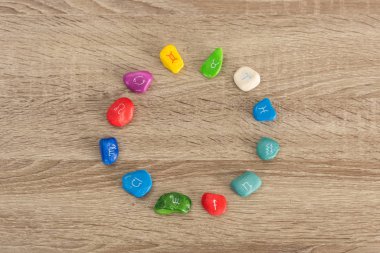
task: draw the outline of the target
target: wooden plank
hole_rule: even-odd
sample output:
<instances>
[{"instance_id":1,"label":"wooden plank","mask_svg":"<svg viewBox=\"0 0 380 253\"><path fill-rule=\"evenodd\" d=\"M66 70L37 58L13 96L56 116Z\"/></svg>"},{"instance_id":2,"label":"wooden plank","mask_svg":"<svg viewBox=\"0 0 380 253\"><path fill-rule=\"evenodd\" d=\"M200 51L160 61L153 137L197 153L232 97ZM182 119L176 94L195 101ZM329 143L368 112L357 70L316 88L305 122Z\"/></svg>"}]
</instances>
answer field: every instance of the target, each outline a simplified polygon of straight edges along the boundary
<instances>
[{"instance_id":1,"label":"wooden plank","mask_svg":"<svg viewBox=\"0 0 380 253\"><path fill-rule=\"evenodd\" d=\"M110 17L28 17L21 19L12 16L1 19L11 30L5 32L1 44L1 98L0 114L4 120L0 123L4 134L0 155L4 159L18 157L20 148L24 149L22 158L86 159L98 159L97 141L100 136L115 135L121 142L122 160L167 159L230 159L257 160L254 144L261 135L278 138L284 149L278 159L322 161L328 160L379 161L379 152L374 141L379 133L379 70L380 58L374 52L380 52L378 20L372 17L358 16L343 20L334 16L318 19L313 16L257 17L254 21L247 17L236 19L188 18L164 28L165 18L154 17L150 22L143 18L127 19L122 16ZM111 128L105 118L107 107L119 96L129 96L136 104L136 116L132 124L122 129ZM142 96L127 92L121 80L123 73L138 69L150 69L156 78L149 94ZM181 75L172 75L159 63L158 54L161 46L174 40L185 58L186 66ZM225 48L225 63L220 77L207 81L198 72L199 66L216 44ZM253 93L242 93L234 86L232 73L241 65L253 66L262 76L262 83ZM253 104L264 97L270 97L279 111L279 118L275 123L263 124L254 121L251 114ZM201 31L196 24L188 33L186 23L205 24ZM236 30L236 23L244 24L242 29ZM257 34L252 42L250 33Z\"/></svg>"},{"instance_id":2,"label":"wooden plank","mask_svg":"<svg viewBox=\"0 0 380 253\"><path fill-rule=\"evenodd\" d=\"M378 229L380 225L379 199L377 194L380 190L378 164L367 164L343 162L318 163L278 162L269 163L233 161L181 161L175 162L151 161L123 162L106 169L99 162L10 160L2 161L0 221L0 248L2 252L12 251L45 252L58 250L80 252L107 252L118 251L141 252L196 252L230 252L238 250L245 252L256 250L263 252L345 252L373 252L378 243ZM156 200L162 193L175 190L188 194L194 201L192 210L187 216L172 216L163 218L155 214L152 209ZM131 168L146 168L150 170L155 181L154 189L145 199L136 200L122 190L119 178ZM263 187L251 197L243 199L232 193L227 186L231 180L245 169L254 169L263 179ZM218 192L226 195L229 201L227 214L219 218L210 217L200 206L200 197L204 191Z\"/></svg>"},{"instance_id":3,"label":"wooden plank","mask_svg":"<svg viewBox=\"0 0 380 253\"><path fill-rule=\"evenodd\" d=\"M380 9L380 3L376 0L291 0L284 1L274 0L237 0L233 1L223 0L195 0L191 1L183 0L166 0L162 1L148 0L121 1L115 0L52 0L48 1L26 0L16 0L11 1L0 1L0 14L27 15L51 15L72 14L76 15L89 14L118 14L122 13L134 16L149 15L156 15L181 14L185 16L192 15L225 15L260 14L282 15L293 14L349 14L353 13L372 14L379 13Z\"/></svg>"}]
</instances>

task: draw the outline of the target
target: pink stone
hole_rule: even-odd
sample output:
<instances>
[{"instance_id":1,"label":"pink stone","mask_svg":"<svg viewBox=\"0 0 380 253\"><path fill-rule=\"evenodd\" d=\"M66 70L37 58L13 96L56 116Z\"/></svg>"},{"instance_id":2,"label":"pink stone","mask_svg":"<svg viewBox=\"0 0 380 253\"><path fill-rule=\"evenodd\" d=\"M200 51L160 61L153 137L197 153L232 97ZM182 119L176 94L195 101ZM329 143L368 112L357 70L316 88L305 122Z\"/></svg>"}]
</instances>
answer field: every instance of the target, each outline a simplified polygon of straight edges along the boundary
<instances>
[{"instance_id":1,"label":"pink stone","mask_svg":"<svg viewBox=\"0 0 380 253\"><path fill-rule=\"evenodd\" d=\"M123 80L128 89L129 89L133 92L138 93L145 93L148 89L150 86L153 79L153 75L150 72L146 71L138 71L134 72L130 72L125 74L123 78Z\"/></svg>"}]
</instances>

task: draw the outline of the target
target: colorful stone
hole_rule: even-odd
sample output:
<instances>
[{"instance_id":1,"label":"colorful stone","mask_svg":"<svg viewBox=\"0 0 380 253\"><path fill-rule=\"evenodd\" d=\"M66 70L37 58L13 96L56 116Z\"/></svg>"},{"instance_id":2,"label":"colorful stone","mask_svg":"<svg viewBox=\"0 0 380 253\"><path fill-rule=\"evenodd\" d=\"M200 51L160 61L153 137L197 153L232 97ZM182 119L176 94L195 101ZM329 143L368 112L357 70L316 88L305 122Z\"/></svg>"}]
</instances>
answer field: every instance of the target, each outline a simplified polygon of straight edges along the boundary
<instances>
[{"instance_id":1,"label":"colorful stone","mask_svg":"<svg viewBox=\"0 0 380 253\"><path fill-rule=\"evenodd\" d=\"M249 67L245 66L240 68L235 72L233 79L234 77L234 81L238 88L242 89L241 90L246 92L251 90L255 88L259 85L260 81L260 77L259 73L258 73Z\"/></svg>"},{"instance_id":2,"label":"colorful stone","mask_svg":"<svg viewBox=\"0 0 380 253\"><path fill-rule=\"evenodd\" d=\"M276 118L276 111L268 98L264 98L264 99L257 103L253 108L253 114L254 118L258 121L274 121Z\"/></svg>"},{"instance_id":3,"label":"colorful stone","mask_svg":"<svg viewBox=\"0 0 380 253\"><path fill-rule=\"evenodd\" d=\"M192 203L190 198L187 196L183 194L175 192L172 192L164 194L158 199L154 207L155 212L162 215L168 215L174 213L178 213L185 214L189 212L191 208Z\"/></svg>"},{"instance_id":4,"label":"colorful stone","mask_svg":"<svg viewBox=\"0 0 380 253\"><path fill-rule=\"evenodd\" d=\"M124 175L122 179L122 185L123 189L129 193L137 198L141 198L145 196L151 190L152 184L152 180L150 174L145 170L136 170L138 171L131 172Z\"/></svg>"},{"instance_id":5,"label":"colorful stone","mask_svg":"<svg viewBox=\"0 0 380 253\"><path fill-rule=\"evenodd\" d=\"M231 186L231 187L239 196L246 197L248 196L259 189L262 183L261 179L254 173L249 171L247 171L233 180L232 179Z\"/></svg>"},{"instance_id":6,"label":"colorful stone","mask_svg":"<svg viewBox=\"0 0 380 253\"><path fill-rule=\"evenodd\" d=\"M161 61L165 67L174 73L177 73L183 68L184 64L183 60L179 53L174 45L169 44L162 49L160 53L160 57Z\"/></svg>"},{"instance_id":7,"label":"colorful stone","mask_svg":"<svg viewBox=\"0 0 380 253\"><path fill-rule=\"evenodd\" d=\"M110 165L117 161L119 152L118 147L117 141L115 138L111 137L112 138L106 138L100 139L99 143L101 155L102 162L106 165Z\"/></svg>"},{"instance_id":8,"label":"colorful stone","mask_svg":"<svg viewBox=\"0 0 380 253\"><path fill-rule=\"evenodd\" d=\"M219 216L223 214L226 210L227 205L227 201L225 197L222 195L210 193L204 193L201 201L204 208L208 213L214 216Z\"/></svg>"},{"instance_id":9,"label":"colorful stone","mask_svg":"<svg viewBox=\"0 0 380 253\"><path fill-rule=\"evenodd\" d=\"M150 72L146 71L139 71L135 72L131 72L127 73L123 76L123 80L128 89L129 89L133 92L138 93L145 93L148 89L150 86L153 79L153 75Z\"/></svg>"},{"instance_id":10,"label":"colorful stone","mask_svg":"<svg viewBox=\"0 0 380 253\"><path fill-rule=\"evenodd\" d=\"M134 112L134 106L133 102L129 99L125 97L124 97L117 99L109 108L107 114L107 119L111 125L118 127L122 127L127 124L132 120Z\"/></svg>"},{"instance_id":11,"label":"colorful stone","mask_svg":"<svg viewBox=\"0 0 380 253\"><path fill-rule=\"evenodd\" d=\"M201 67L200 71L205 77L210 79L213 78L218 75L221 69L223 61L223 52L222 48L216 48L204 62Z\"/></svg>"},{"instance_id":12,"label":"colorful stone","mask_svg":"<svg viewBox=\"0 0 380 253\"><path fill-rule=\"evenodd\" d=\"M280 149L279 143L276 141L270 138L266 137L262 137L257 144L256 151L257 151L257 155L263 160L270 160L274 159L277 155Z\"/></svg>"}]
</instances>

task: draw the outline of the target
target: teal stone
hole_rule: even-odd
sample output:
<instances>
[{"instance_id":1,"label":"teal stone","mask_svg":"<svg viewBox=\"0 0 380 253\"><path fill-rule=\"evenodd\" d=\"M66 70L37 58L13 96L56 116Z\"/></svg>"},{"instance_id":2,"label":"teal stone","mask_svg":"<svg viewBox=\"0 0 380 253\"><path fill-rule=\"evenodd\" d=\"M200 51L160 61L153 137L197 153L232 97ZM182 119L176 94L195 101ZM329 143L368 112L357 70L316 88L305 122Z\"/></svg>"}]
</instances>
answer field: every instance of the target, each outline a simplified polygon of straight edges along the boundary
<instances>
[{"instance_id":1,"label":"teal stone","mask_svg":"<svg viewBox=\"0 0 380 253\"><path fill-rule=\"evenodd\" d=\"M190 198L187 196L183 194L175 192L171 192L169 193L163 194L157 201L154 207L155 212L162 215L168 215L174 213L178 213L185 214L189 212L191 208L192 203Z\"/></svg>"},{"instance_id":2,"label":"teal stone","mask_svg":"<svg viewBox=\"0 0 380 253\"><path fill-rule=\"evenodd\" d=\"M216 76L217 76L221 69L223 61L223 52L222 48L216 48L204 62L201 67L200 71L205 77L210 79L215 77Z\"/></svg>"},{"instance_id":3,"label":"teal stone","mask_svg":"<svg viewBox=\"0 0 380 253\"><path fill-rule=\"evenodd\" d=\"M249 171L246 171L246 172L232 180L231 184L231 188L240 196L242 197L246 197L250 195L256 191L261 187L262 182L260 178L254 173Z\"/></svg>"},{"instance_id":4,"label":"teal stone","mask_svg":"<svg viewBox=\"0 0 380 253\"><path fill-rule=\"evenodd\" d=\"M270 138L266 137L262 137L257 144L257 149L256 147L257 154L261 160L270 160L274 159L277 155L280 149L279 143L276 141Z\"/></svg>"}]
</instances>

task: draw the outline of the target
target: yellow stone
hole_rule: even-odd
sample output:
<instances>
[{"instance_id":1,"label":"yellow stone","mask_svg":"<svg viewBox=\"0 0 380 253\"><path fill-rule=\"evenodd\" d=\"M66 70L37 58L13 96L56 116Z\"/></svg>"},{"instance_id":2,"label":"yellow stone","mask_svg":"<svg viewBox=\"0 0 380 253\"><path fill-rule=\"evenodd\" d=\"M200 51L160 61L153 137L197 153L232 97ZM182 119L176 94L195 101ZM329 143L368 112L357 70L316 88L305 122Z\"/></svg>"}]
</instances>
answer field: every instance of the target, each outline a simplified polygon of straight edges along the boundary
<instances>
[{"instance_id":1,"label":"yellow stone","mask_svg":"<svg viewBox=\"0 0 380 253\"><path fill-rule=\"evenodd\" d=\"M184 64L183 60L179 53L174 45L169 44L162 49L160 53L160 57L161 61L165 67L169 69L172 73L177 73L183 68Z\"/></svg>"}]
</instances>

